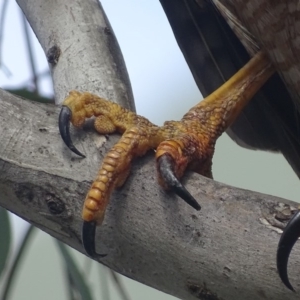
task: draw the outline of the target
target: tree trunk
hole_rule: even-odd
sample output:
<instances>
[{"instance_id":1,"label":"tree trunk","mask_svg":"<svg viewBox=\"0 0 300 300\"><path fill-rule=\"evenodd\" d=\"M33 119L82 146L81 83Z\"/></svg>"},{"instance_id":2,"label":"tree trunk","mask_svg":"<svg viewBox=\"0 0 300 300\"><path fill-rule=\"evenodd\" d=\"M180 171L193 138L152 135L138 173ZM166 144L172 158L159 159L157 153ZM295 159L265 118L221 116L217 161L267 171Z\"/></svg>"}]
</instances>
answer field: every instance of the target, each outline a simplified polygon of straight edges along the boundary
<instances>
[{"instance_id":1,"label":"tree trunk","mask_svg":"<svg viewBox=\"0 0 300 300\"><path fill-rule=\"evenodd\" d=\"M276 271L275 258L280 229L285 225L274 217L282 212L285 203L285 210L289 216L291 202L270 196L234 188L205 178L196 174L188 174L184 179L186 186L203 207L199 213L195 211L171 193L166 193L157 184L153 152L134 162L130 176L122 189L113 193L103 225L97 231L97 252L109 254L100 262L124 275L182 299L279 299L281 300L298 298L282 285ZM84 159L76 157L64 146L58 133L57 122L59 108L51 105L43 105L20 99L2 91L0 95L0 108L2 112L0 120L1 136L0 161L0 205L83 253L80 234L82 202L103 156L119 137L113 136L108 139L86 130L74 132L74 142L88 158ZM70 1L18 0L19 3L42 45L52 68L57 103L61 103L70 89L87 90L117 102L128 108L133 108L131 89L120 51L109 24L98 1ZM295 266L290 271L290 278L295 287L300 281L298 270ZM293 253L290 263L299 266L300 253L299 247Z\"/></svg>"}]
</instances>

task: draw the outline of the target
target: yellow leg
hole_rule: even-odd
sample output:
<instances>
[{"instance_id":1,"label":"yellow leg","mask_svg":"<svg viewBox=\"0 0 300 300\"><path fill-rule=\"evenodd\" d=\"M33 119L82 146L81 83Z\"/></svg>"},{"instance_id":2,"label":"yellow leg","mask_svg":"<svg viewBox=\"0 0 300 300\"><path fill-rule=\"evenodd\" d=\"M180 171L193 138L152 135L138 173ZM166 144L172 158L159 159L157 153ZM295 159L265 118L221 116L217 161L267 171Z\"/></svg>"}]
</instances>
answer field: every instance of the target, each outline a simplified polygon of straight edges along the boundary
<instances>
[{"instance_id":1,"label":"yellow leg","mask_svg":"<svg viewBox=\"0 0 300 300\"><path fill-rule=\"evenodd\" d=\"M260 52L243 68L221 87L186 113L181 121L168 121L161 127L156 126L146 119L111 102L89 93L81 93L74 91L65 99L59 121L59 126L62 137L68 147L74 152L83 156L72 143L69 132L69 122L78 127L84 123L85 119L92 116L96 117L94 125L98 132L105 134L117 131L124 134L120 140L108 153L104 159L100 170L85 200L82 216L84 221L83 230L83 243L88 255L96 256L94 236L96 224L102 223L107 205L111 194L114 189L124 183L129 173L131 161L136 157L143 155L150 149L157 149L156 156L159 184L165 188L170 188L178 195L195 209L199 210L200 206L197 202L182 185L179 180L187 168L212 178L211 167L211 162L214 151L215 143L217 139L235 119L252 97L273 73L274 69L265 54Z\"/></svg>"}]
</instances>

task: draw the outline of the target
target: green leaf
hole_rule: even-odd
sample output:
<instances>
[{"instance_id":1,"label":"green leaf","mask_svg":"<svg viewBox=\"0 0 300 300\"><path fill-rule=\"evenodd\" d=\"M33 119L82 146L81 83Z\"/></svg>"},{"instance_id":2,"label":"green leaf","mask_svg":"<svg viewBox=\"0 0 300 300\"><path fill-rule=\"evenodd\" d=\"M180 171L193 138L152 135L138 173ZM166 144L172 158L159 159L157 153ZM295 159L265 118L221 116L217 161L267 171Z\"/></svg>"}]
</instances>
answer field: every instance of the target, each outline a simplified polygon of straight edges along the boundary
<instances>
[{"instance_id":1,"label":"green leaf","mask_svg":"<svg viewBox=\"0 0 300 300\"><path fill-rule=\"evenodd\" d=\"M109 270L113 280L114 280L116 286L122 299L125 300L130 300L130 297L128 296L124 286L123 285L118 274L112 270L111 269Z\"/></svg>"},{"instance_id":2,"label":"green leaf","mask_svg":"<svg viewBox=\"0 0 300 300\"><path fill-rule=\"evenodd\" d=\"M18 251L10 269L8 274L7 279L3 287L3 293L1 298L0 299L4 300L8 299L11 288L16 277L15 274L17 274L18 267L20 266L28 245L31 237L36 228L34 226L30 225L27 230L24 236Z\"/></svg>"},{"instance_id":3,"label":"green leaf","mask_svg":"<svg viewBox=\"0 0 300 300\"><path fill-rule=\"evenodd\" d=\"M73 283L77 289L81 296L81 299L87 300L91 300L93 299L89 288L84 278L75 261L72 257L67 248L64 244L58 241L57 240L57 244L63 257L67 267L69 269L69 273L72 278Z\"/></svg>"},{"instance_id":4,"label":"green leaf","mask_svg":"<svg viewBox=\"0 0 300 300\"><path fill-rule=\"evenodd\" d=\"M0 246L0 276L2 275L3 271L5 268L9 255L9 251L11 244L11 229L9 217L8 212L7 210L1 207L0 208L0 237L1 241Z\"/></svg>"},{"instance_id":5,"label":"green leaf","mask_svg":"<svg viewBox=\"0 0 300 300\"><path fill-rule=\"evenodd\" d=\"M76 295L75 293L77 289L73 288L75 287L73 279L70 273L70 271L66 265L64 268L65 277L67 280L67 286L68 290L67 291L69 296L69 300L76 300Z\"/></svg>"},{"instance_id":6,"label":"green leaf","mask_svg":"<svg viewBox=\"0 0 300 300\"><path fill-rule=\"evenodd\" d=\"M102 298L100 299L110 300L110 293L108 283L108 278L107 271L110 270L106 267L98 263L97 264L97 268L98 266L100 281L99 279L100 284L100 288L102 296Z\"/></svg>"}]
</instances>

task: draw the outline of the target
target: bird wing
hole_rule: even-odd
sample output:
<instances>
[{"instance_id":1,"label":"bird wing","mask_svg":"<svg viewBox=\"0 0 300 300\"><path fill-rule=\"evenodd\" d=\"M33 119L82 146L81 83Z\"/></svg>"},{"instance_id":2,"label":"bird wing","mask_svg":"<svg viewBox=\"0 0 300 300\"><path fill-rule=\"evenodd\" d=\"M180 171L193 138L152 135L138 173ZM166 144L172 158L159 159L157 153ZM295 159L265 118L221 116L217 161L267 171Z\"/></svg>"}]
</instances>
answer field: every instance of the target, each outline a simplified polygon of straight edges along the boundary
<instances>
[{"instance_id":1,"label":"bird wing","mask_svg":"<svg viewBox=\"0 0 300 300\"><path fill-rule=\"evenodd\" d=\"M179 46L189 66L197 85L204 97L211 93L225 82L243 66L263 45L257 38L255 34L250 33L232 7L231 3L224 3L220 1L194 0L160 0ZM300 141L299 137L300 129L299 112L295 104L298 100L293 83L295 79L291 80L291 75L286 79L277 73L271 78L246 107L236 121L227 131L230 137L241 146L252 149L256 149L281 152L289 162L296 174L300 177ZM275 63L276 68L280 71L280 65ZM254 28L256 35L259 29Z\"/></svg>"}]
</instances>

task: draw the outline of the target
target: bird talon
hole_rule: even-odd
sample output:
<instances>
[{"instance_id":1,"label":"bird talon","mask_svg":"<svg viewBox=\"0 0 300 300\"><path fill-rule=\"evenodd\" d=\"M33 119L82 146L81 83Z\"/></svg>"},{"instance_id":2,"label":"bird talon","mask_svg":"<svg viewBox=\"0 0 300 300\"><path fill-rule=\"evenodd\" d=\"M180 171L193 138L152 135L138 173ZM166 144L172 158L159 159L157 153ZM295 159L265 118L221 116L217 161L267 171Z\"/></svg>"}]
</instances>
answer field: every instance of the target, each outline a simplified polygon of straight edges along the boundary
<instances>
[{"instance_id":1,"label":"bird talon","mask_svg":"<svg viewBox=\"0 0 300 300\"><path fill-rule=\"evenodd\" d=\"M85 155L84 155L74 146L70 136L70 132L69 130L70 126L70 122L72 114L71 109L66 106L62 106L59 117L59 128L60 134L64 142L69 149L76 154L84 158L85 158Z\"/></svg>"},{"instance_id":2,"label":"bird talon","mask_svg":"<svg viewBox=\"0 0 300 300\"><path fill-rule=\"evenodd\" d=\"M188 204L194 208L195 209L200 211L201 207L198 203L182 184L180 182L177 178L174 173L174 163L173 159L170 155L166 154L164 154L157 159L157 165L158 171L163 180L171 190L175 193Z\"/></svg>"},{"instance_id":3,"label":"bird talon","mask_svg":"<svg viewBox=\"0 0 300 300\"><path fill-rule=\"evenodd\" d=\"M273 73L274 70L265 54L260 51L252 60L225 84L186 113L180 121L169 121L159 128L146 119L131 112L114 103L87 92L81 93L73 90L65 100L59 118L59 127L61 135L68 148L80 156L85 157L74 146L70 137L69 126L70 121L75 126L79 127L83 124L86 118L96 117L94 124L96 131L102 134L117 132L123 133L122 139L106 154L100 170L93 184L86 197L82 215L84 221L82 229L82 243L87 254L92 257L104 257L104 254L97 254L95 248L95 238L96 224L100 225L103 220L112 191L126 180L130 167L131 162L135 157L144 155L149 149L156 149L157 167L161 184L170 188L181 198L196 210L200 211L201 207L193 197L180 182L178 178L182 176L187 167L202 175L211 176L211 161L214 151L216 140L221 134L235 119L239 113L255 93Z\"/></svg>"},{"instance_id":4,"label":"bird talon","mask_svg":"<svg viewBox=\"0 0 300 300\"><path fill-rule=\"evenodd\" d=\"M286 226L282 234L278 245L277 254L277 269L280 277L282 281L286 286L286 287L295 292L294 288L289 281L287 269L288 265L289 256L294 245L300 236L300 211L298 211L291 219Z\"/></svg>"},{"instance_id":5,"label":"bird talon","mask_svg":"<svg viewBox=\"0 0 300 300\"><path fill-rule=\"evenodd\" d=\"M102 258L106 256L108 255L106 254L100 254L96 252L95 247L95 236L97 223L95 221L87 222L89 221L84 221L82 227L82 243L85 250L88 255L92 258Z\"/></svg>"}]
</instances>

